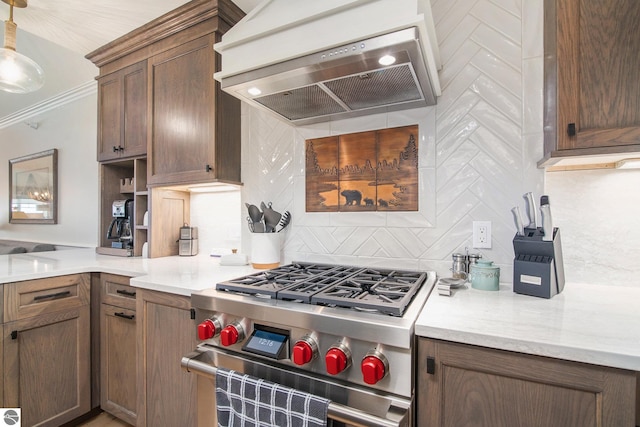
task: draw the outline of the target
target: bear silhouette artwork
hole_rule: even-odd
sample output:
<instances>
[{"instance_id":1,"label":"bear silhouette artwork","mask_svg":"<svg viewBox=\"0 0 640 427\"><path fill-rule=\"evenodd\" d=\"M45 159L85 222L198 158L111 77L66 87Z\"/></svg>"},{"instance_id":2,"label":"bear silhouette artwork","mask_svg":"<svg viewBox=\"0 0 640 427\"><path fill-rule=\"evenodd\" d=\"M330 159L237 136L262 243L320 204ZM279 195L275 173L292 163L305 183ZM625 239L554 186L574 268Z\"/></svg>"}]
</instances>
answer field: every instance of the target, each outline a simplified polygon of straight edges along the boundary
<instances>
[{"instance_id":1,"label":"bear silhouette artwork","mask_svg":"<svg viewBox=\"0 0 640 427\"><path fill-rule=\"evenodd\" d=\"M341 192L341 195L345 197L346 200L345 205L361 205L362 198L362 194L360 191L356 190L345 190Z\"/></svg>"},{"instance_id":2,"label":"bear silhouette artwork","mask_svg":"<svg viewBox=\"0 0 640 427\"><path fill-rule=\"evenodd\" d=\"M389 206L388 202L382 199L379 199L378 201L380 206L383 207L389 207Z\"/></svg>"},{"instance_id":3,"label":"bear silhouette artwork","mask_svg":"<svg viewBox=\"0 0 640 427\"><path fill-rule=\"evenodd\" d=\"M365 206L373 206L374 204L374 200L373 200L369 198L364 198Z\"/></svg>"}]
</instances>

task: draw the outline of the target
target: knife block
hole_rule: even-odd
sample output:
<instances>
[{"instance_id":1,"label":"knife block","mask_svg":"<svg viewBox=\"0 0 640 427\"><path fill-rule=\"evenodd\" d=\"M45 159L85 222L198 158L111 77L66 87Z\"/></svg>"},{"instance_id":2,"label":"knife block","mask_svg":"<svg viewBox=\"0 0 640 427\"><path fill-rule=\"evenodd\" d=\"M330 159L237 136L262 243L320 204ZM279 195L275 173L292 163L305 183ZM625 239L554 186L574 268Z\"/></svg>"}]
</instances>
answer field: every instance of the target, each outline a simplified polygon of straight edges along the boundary
<instances>
[{"instance_id":1,"label":"knife block","mask_svg":"<svg viewBox=\"0 0 640 427\"><path fill-rule=\"evenodd\" d=\"M513 287L514 292L521 294L546 298L550 298L563 291L565 280L560 235L560 229L554 228L553 241L542 241L543 234L542 229L534 229L526 228L523 236L516 235L513 240L513 244L515 253Z\"/></svg>"}]
</instances>

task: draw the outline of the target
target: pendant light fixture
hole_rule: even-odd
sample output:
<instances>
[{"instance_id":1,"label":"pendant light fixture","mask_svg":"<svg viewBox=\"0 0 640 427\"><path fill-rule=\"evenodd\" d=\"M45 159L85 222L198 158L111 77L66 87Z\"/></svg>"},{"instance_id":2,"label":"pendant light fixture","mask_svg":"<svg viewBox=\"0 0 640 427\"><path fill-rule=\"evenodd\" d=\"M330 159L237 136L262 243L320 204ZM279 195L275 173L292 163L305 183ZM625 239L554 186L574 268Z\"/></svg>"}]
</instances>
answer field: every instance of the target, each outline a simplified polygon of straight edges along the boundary
<instances>
[{"instance_id":1,"label":"pendant light fixture","mask_svg":"<svg viewBox=\"0 0 640 427\"><path fill-rule=\"evenodd\" d=\"M4 43L4 47L0 49L0 90L15 93L27 93L40 89L44 83L44 73L41 67L33 60L23 55L16 52L16 38L17 26L13 21L13 7L23 8L27 8L27 0L1 0L10 5L10 11L9 20L5 22Z\"/></svg>"}]
</instances>

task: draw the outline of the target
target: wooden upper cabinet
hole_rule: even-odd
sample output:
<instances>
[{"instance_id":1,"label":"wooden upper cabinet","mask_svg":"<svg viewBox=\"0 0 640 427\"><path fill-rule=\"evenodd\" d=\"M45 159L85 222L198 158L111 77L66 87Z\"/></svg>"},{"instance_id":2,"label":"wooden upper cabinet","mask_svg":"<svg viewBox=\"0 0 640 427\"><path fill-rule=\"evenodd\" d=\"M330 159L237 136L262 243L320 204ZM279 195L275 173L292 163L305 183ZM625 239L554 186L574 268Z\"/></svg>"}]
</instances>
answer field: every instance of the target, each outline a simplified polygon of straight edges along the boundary
<instances>
[{"instance_id":1,"label":"wooden upper cabinet","mask_svg":"<svg viewBox=\"0 0 640 427\"><path fill-rule=\"evenodd\" d=\"M213 49L213 44L245 14L230 0L192 0L85 56L100 68L98 99L99 111L98 160L106 160L147 155L147 186L201 183L219 181L240 183L240 101L222 91L212 75L220 69L220 56ZM144 147L137 144L144 140Z\"/></svg>"},{"instance_id":2,"label":"wooden upper cabinet","mask_svg":"<svg viewBox=\"0 0 640 427\"><path fill-rule=\"evenodd\" d=\"M560 157L583 155L606 155L640 151L640 84L637 77L640 70L640 7L637 0L545 0L544 5L545 32L544 37L545 63L544 138L545 157L539 165L551 165Z\"/></svg>"},{"instance_id":3,"label":"wooden upper cabinet","mask_svg":"<svg viewBox=\"0 0 640 427\"><path fill-rule=\"evenodd\" d=\"M213 78L217 61L213 46L216 34L212 33L183 44L149 59L149 79L151 130L148 149L148 185L185 184L218 181L240 182L240 102L220 91L219 84Z\"/></svg>"},{"instance_id":4,"label":"wooden upper cabinet","mask_svg":"<svg viewBox=\"0 0 640 427\"><path fill-rule=\"evenodd\" d=\"M145 60L98 79L98 161L101 161L145 155L147 147L147 65Z\"/></svg>"}]
</instances>

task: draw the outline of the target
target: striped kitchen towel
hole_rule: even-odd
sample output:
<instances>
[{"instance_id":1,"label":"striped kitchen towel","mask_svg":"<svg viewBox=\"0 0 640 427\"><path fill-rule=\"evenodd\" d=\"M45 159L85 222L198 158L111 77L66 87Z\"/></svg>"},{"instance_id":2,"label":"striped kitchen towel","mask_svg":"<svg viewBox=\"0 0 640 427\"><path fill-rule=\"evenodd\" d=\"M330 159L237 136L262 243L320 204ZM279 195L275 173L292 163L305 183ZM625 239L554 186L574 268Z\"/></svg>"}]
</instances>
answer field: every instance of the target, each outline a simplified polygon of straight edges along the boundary
<instances>
[{"instance_id":1,"label":"striped kitchen towel","mask_svg":"<svg viewBox=\"0 0 640 427\"><path fill-rule=\"evenodd\" d=\"M273 426L282 427L327 427L327 411L330 400L261 379L222 368L217 368L216 381L216 400L218 427L269 427Z\"/></svg>"}]
</instances>

